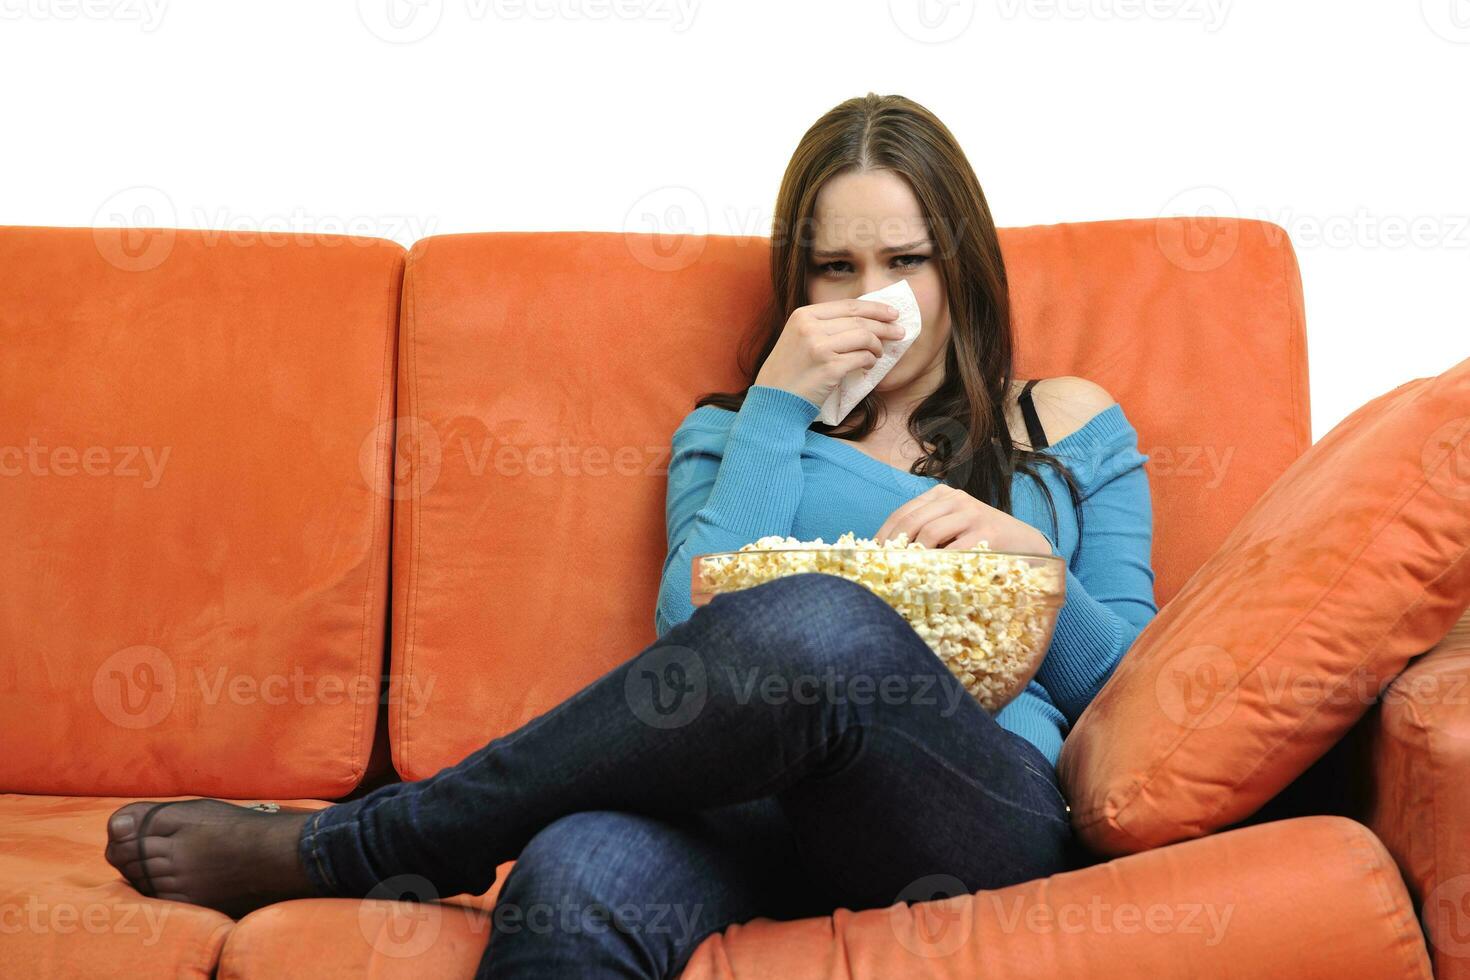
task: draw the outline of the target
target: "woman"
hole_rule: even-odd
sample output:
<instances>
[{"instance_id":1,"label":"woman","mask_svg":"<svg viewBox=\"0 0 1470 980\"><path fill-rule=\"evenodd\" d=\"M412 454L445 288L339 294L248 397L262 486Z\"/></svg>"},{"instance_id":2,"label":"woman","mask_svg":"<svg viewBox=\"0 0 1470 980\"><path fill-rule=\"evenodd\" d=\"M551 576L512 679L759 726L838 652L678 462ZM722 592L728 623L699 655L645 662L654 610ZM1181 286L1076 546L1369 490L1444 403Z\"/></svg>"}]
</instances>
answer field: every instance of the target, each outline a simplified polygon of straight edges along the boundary
<instances>
[{"instance_id":1,"label":"woman","mask_svg":"<svg viewBox=\"0 0 1470 980\"><path fill-rule=\"evenodd\" d=\"M129 803L109 817L107 859L145 894L210 906L234 915L288 897L412 893L422 898L486 891L500 862L516 859L499 895L481 976L676 976L705 936L754 917L794 918L1005 886L1071 868L1079 857L1054 768L1064 735L1154 613L1149 489L1134 430L1107 392L1083 378L1014 381L1006 275L993 221L975 175L946 127L913 101L869 94L831 109L803 136L781 185L771 246L775 308L758 335L757 369L744 392L707 395L676 430L668 485L668 554L655 617L660 640L541 716L424 781L394 784L314 813L267 813L214 800ZM1069 561L1066 602L1038 676L993 716L977 703L902 617L862 586L831 575L802 574L720 597L695 613L688 592L691 558L776 534L833 540L845 529L884 540L904 534L929 546L1063 555ZM905 278L919 301L925 329L903 358L846 420L813 427L821 405L846 373L874 364L883 340L900 335L890 306L854 298Z\"/></svg>"}]
</instances>

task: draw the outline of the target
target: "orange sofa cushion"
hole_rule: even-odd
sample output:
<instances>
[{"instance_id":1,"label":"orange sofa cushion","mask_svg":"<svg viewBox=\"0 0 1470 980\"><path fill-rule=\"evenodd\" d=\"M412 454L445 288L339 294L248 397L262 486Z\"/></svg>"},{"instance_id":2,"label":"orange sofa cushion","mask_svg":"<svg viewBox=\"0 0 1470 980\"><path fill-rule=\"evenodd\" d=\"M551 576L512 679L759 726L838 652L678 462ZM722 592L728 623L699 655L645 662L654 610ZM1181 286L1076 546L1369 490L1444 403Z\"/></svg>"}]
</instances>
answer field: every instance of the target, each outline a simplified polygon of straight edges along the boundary
<instances>
[{"instance_id":1,"label":"orange sofa cushion","mask_svg":"<svg viewBox=\"0 0 1470 980\"><path fill-rule=\"evenodd\" d=\"M1439 642L1470 603L1470 438L1470 362L1469 358L1439 376L1407 382L1356 410L1319 441L1266 493L1214 555L1146 628L1064 742L1059 768L1080 837L1098 853L1119 855L1201 835L1247 817L1288 784L1346 733L1411 659Z\"/></svg>"},{"instance_id":2,"label":"orange sofa cushion","mask_svg":"<svg viewBox=\"0 0 1470 980\"><path fill-rule=\"evenodd\" d=\"M1002 977L1012 980L1050 980L1061 977L1128 980L1139 977L1289 977L1293 980L1430 980L1430 966L1404 884L1382 844L1360 824L1337 816L1310 816L1249 827L996 890L785 923L759 918L704 941L688 964L682 980L737 980L772 977L943 980Z\"/></svg>"},{"instance_id":3,"label":"orange sofa cushion","mask_svg":"<svg viewBox=\"0 0 1470 980\"><path fill-rule=\"evenodd\" d=\"M240 243L215 232L11 227L0 236L0 561L0 788L21 793L336 797L355 788L369 759L386 631L389 445L394 347L404 250L389 241L281 235Z\"/></svg>"},{"instance_id":4,"label":"orange sofa cushion","mask_svg":"<svg viewBox=\"0 0 1470 980\"><path fill-rule=\"evenodd\" d=\"M1368 720L1357 729L1365 733L1374 789L1365 819L1400 866L1411 895L1420 907L1438 980L1470 980L1470 619L1470 617L1467 613L1433 650L1415 660L1394 681Z\"/></svg>"},{"instance_id":5,"label":"orange sofa cushion","mask_svg":"<svg viewBox=\"0 0 1470 980\"><path fill-rule=\"evenodd\" d=\"M770 292L768 239L715 236L685 241L669 261L671 243L654 236L571 232L450 235L420 240L409 255L399 360L400 428L395 486L392 741L395 768L407 779L427 776L552 707L654 641L654 607L666 550L665 505L670 438L701 392L738 387L737 350ZM1310 441L1300 281L1290 242L1280 227L1257 221L1164 218L1001 228L1017 341L1017 377L1077 375L1096 381L1127 406L1145 452L1153 496L1155 599L1164 603Z\"/></svg>"},{"instance_id":6,"label":"orange sofa cushion","mask_svg":"<svg viewBox=\"0 0 1470 980\"><path fill-rule=\"evenodd\" d=\"M225 940L236 924L228 916L202 906L142 896L105 859L106 819L115 810L133 798L0 795L0 977L149 977L212 978ZM326 804L309 800L280 801L287 805L315 808ZM252 803L260 799L242 799L231 802Z\"/></svg>"},{"instance_id":7,"label":"orange sofa cushion","mask_svg":"<svg viewBox=\"0 0 1470 980\"><path fill-rule=\"evenodd\" d=\"M835 980L1022 978L1249 977L1289 977L1293 980L1431 980L1429 961L1403 881L1382 844L1362 825L1337 816L1313 816L1242 828L1000 889L907 903L785 922L759 917L705 938L681 974L683 980L752 980L817 977ZM495 924L485 900L423 904L382 900L311 899L281 903L245 916L228 935L218 966L218 980L329 980L473 977Z\"/></svg>"}]
</instances>

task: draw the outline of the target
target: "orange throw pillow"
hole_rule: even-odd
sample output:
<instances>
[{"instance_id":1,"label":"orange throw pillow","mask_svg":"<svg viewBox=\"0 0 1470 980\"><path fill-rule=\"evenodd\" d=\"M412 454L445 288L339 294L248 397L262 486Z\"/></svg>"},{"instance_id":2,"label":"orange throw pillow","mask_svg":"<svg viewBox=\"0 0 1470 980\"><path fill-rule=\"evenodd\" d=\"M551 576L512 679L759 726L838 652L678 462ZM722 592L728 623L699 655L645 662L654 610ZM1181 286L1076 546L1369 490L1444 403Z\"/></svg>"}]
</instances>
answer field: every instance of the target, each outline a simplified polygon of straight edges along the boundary
<instances>
[{"instance_id":1,"label":"orange throw pillow","mask_svg":"<svg viewBox=\"0 0 1470 980\"><path fill-rule=\"evenodd\" d=\"M1302 455L1259 500L1213 555L1146 627L1065 740L1058 766L1079 838L1098 855L1118 856L1204 835L1247 817L1291 782L1347 732L1409 660L1442 639L1470 604L1470 368L1469 358L1438 377L1414 379L1360 407Z\"/></svg>"}]
</instances>

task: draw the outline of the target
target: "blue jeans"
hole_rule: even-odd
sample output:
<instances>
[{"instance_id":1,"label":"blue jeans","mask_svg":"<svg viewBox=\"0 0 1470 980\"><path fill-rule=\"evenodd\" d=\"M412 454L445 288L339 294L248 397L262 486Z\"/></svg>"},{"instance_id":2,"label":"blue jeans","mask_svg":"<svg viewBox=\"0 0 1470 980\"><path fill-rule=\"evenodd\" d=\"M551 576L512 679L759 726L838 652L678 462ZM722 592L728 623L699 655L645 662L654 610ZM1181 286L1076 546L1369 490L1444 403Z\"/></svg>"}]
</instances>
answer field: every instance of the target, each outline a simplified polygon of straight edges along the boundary
<instances>
[{"instance_id":1,"label":"blue jeans","mask_svg":"<svg viewBox=\"0 0 1470 980\"><path fill-rule=\"evenodd\" d=\"M313 814L303 829L299 850L313 882L328 895L433 898L488 890L498 864L515 858L495 906L480 977L675 977L704 937L756 916L790 919L997 888L1077 867L1079 854L1054 768L1038 748L997 724L898 613L863 586L833 575L806 572L716 597L653 644L547 712L426 779L387 786Z\"/></svg>"}]
</instances>

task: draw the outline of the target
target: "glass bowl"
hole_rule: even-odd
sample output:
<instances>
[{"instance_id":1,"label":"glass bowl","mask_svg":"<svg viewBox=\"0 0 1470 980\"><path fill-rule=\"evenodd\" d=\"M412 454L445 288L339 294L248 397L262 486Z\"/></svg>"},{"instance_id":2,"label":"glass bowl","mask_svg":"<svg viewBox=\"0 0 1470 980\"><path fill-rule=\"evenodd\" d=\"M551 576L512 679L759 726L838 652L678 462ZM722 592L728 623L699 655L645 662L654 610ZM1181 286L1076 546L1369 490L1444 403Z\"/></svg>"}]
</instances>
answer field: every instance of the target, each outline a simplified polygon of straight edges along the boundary
<instances>
[{"instance_id":1,"label":"glass bowl","mask_svg":"<svg viewBox=\"0 0 1470 980\"><path fill-rule=\"evenodd\" d=\"M899 612L981 705L994 714L1023 689L1035 675L1047 651L1065 595L1065 561L1057 556L972 549L840 547L769 547L696 555L691 568L691 602L698 608L721 594L753 587L784 576L812 572L836 575L863 584Z\"/></svg>"}]
</instances>

